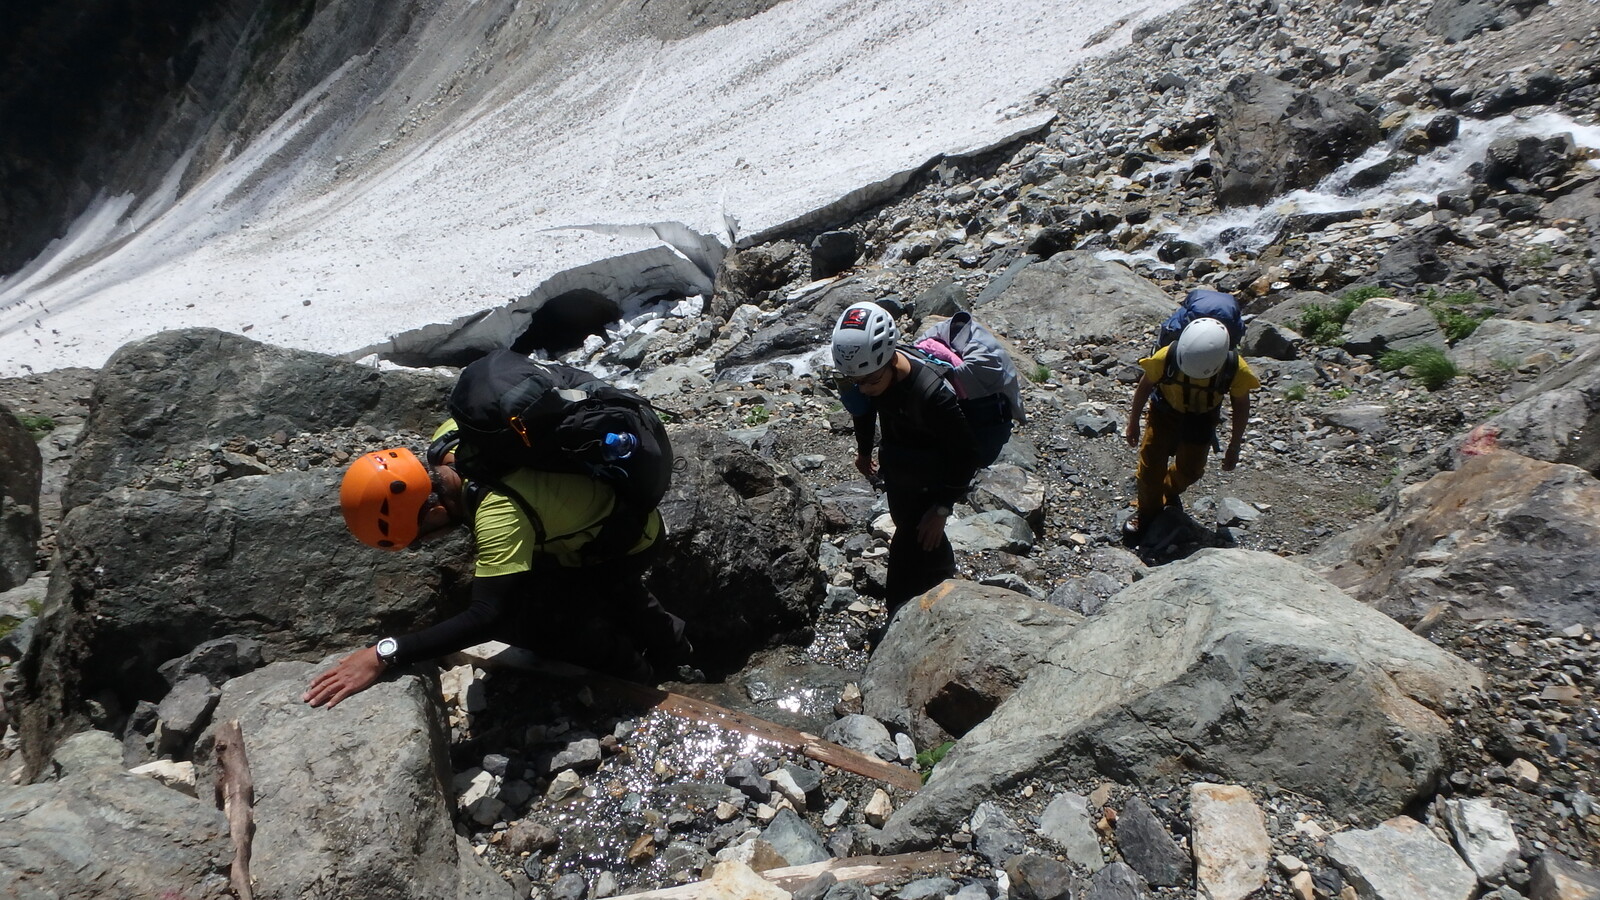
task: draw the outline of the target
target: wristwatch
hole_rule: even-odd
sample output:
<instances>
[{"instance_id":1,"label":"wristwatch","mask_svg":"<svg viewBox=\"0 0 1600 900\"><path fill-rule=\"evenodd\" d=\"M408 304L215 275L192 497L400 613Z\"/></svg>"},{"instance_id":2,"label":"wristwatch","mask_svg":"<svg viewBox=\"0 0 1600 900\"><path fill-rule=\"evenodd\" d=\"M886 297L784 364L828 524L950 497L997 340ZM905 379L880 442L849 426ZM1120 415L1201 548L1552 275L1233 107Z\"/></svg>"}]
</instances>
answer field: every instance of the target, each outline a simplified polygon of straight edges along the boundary
<instances>
[{"instance_id":1,"label":"wristwatch","mask_svg":"<svg viewBox=\"0 0 1600 900\"><path fill-rule=\"evenodd\" d=\"M398 640L392 637L385 637L378 642L375 646L375 650L378 657L384 664L392 664L398 651Z\"/></svg>"}]
</instances>

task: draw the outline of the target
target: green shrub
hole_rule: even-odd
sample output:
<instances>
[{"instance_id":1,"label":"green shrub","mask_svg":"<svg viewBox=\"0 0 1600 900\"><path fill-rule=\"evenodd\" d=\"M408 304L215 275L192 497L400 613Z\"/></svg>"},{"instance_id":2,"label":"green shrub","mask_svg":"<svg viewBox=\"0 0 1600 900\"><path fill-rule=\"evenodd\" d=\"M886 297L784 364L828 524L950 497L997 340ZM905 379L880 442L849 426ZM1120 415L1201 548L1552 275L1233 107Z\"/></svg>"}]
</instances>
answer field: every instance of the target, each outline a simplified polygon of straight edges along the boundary
<instances>
[{"instance_id":1,"label":"green shrub","mask_svg":"<svg viewBox=\"0 0 1600 900\"><path fill-rule=\"evenodd\" d=\"M17 416L18 420L36 441L42 439L45 435L54 430L57 426L54 420L50 416L38 414L22 414Z\"/></svg>"},{"instance_id":2,"label":"green shrub","mask_svg":"<svg viewBox=\"0 0 1600 900\"><path fill-rule=\"evenodd\" d=\"M1430 289L1424 297L1424 305L1431 311L1443 330L1448 341L1452 344L1472 334L1478 326L1492 314L1481 310L1482 298L1475 292L1454 292L1442 295L1435 289Z\"/></svg>"},{"instance_id":3,"label":"green shrub","mask_svg":"<svg viewBox=\"0 0 1600 900\"><path fill-rule=\"evenodd\" d=\"M1459 370L1441 348L1431 345L1386 351L1378 360L1379 367L1385 371L1403 371L1429 390L1437 390L1458 374Z\"/></svg>"},{"instance_id":4,"label":"green shrub","mask_svg":"<svg viewBox=\"0 0 1600 900\"><path fill-rule=\"evenodd\" d=\"M1388 289L1374 285L1367 285L1349 289L1341 294L1341 299L1352 303L1357 306L1369 299L1391 295L1392 292Z\"/></svg>"},{"instance_id":5,"label":"green shrub","mask_svg":"<svg viewBox=\"0 0 1600 900\"><path fill-rule=\"evenodd\" d=\"M1041 364L1037 364L1029 375L1030 380L1035 383L1043 383L1048 381L1051 377L1052 373L1048 366Z\"/></svg>"},{"instance_id":6,"label":"green shrub","mask_svg":"<svg viewBox=\"0 0 1600 900\"><path fill-rule=\"evenodd\" d=\"M1339 343L1342 339L1344 326L1351 314L1365 301L1374 297L1388 295L1388 290L1374 286L1364 286L1349 290L1332 304L1310 304L1303 310L1298 331L1314 343L1328 345Z\"/></svg>"},{"instance_id":7,"label":"green shrub","mask_svg":"<svg viewBox=\"0 0 1600 900\"><path fill-rule=\"evenodd\" d=\"M922 782L926 782L935 765L942 760L955 745L955 741L947 741L937 746L920 752L915 757L915 767L921 774Z\"/></svg>"},{"instance_id":8,"label":"green shrub","mask_svg":"<svg viewBox=\"0 0 1600 900\"><path fill-rule=\"evenodd\" d=\"M1544 266L1552 260L1554 254L1550 247L1541 245L1530 248L1523 254L1520 260L1522 265L1532 268Z\"/></svg>"},{"instance_id":9,"label":"green shrub","mask_svg":"<svg viewBox=\"0 0 1600 900\"><path fill-rule=\"evenodd\" d=\"M1305 385L1297 383L1289 386L1285 392L1285 398L1290 401L1295 402L1300 402L1305 400L1307 395L1307 389Z\"/></svg>"},{"instance_id":10,"label":"green shrub","mask_svg":"<svg viewBox=\"0 0 1600 900\"><path fill-rule=\"evenodd\" d=\"M1352 392L1349 388L1341 386L1331 390L1329 393L1330 397L1335 400L1341 400L1351 396Z\"/></svg>"},{"instance_id":11,"label":"green shrub","mask_svg":"<svg viewBox=\"0 0 1600 900\"><path fill-rule=\"evenodd\" d=\"M770 413L763 404L755 404L749 409L744 417L744 425L753 427L765 424L770 420Z\"/></svg>"}]
</instances>

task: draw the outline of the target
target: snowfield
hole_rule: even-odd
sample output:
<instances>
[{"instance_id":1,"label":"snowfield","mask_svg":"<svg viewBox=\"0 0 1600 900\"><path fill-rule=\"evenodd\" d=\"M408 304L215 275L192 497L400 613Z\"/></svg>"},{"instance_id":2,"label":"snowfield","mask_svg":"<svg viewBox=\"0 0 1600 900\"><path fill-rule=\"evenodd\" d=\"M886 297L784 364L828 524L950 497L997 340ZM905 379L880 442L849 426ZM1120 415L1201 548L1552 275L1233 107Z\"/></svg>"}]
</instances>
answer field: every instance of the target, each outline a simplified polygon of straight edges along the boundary
<instances>
[{"instance_id":1,"label":"snowfield","mask_svg":"<svg viewBox=\"0 0 1600 900\"><path fill-rule=\"evenodd\" d=\"M418 91L443 91L437 72L395 83L407 96L375 98L356 89L362 66L354 59L270 128L179 196L176 173L155 197L105 197L30 266L0 282L0 375L100 364L123 343L166 329L207 325L287 346L338 354L383 349L396 334L415 344L481 346L510 341L543 298L579 286L621 301L654 291L702 292L726 247L823 215L843 199L880 196L936 155L976 152L1039 128L1051 118L1034 97L1082 60L1123 47L1139 22L1182 5L1175 0L1133 4L1093 0L789 0L759 15L669 43L613 29L614 42L531 48L511 72L497 68L461 100L424 109ZM418 60L465 58L483 38L469 0L450 0L419 28ZM521 7L494 39L515 40Z\"/></svg>"}]
</instances>

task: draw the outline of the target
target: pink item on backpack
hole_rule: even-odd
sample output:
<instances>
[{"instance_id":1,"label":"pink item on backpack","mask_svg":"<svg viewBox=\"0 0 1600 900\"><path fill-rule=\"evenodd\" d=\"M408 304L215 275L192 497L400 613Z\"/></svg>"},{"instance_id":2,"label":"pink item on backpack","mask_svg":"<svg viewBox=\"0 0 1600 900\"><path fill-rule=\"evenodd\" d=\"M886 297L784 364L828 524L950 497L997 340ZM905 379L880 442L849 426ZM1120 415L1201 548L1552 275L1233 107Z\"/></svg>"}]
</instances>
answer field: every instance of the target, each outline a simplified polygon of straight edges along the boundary
<instances>
[{"instance_id":1,"label":"pink item on backpack","mask_svg":"<svg viewBox=\"0 0 1600 900\"><path fill-rule=\"evenodd\" d=\"M961 357L954 352L948 345L934 338L927 338L914 345L919 349L957 368L961 367L964 363Z\"/></svg>"}]
</instances>

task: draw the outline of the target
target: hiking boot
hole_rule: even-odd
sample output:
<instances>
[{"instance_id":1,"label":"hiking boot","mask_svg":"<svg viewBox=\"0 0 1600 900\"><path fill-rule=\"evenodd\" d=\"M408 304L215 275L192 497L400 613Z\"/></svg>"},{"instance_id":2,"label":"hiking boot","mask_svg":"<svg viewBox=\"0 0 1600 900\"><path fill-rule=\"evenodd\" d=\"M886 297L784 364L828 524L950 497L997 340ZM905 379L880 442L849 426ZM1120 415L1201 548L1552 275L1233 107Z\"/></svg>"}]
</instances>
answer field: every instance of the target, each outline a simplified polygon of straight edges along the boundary
<instances>
[{"instance_id":1,"label":"hiking boot","mask_svg":"<svg viewBox=\"0 0 1600 900\"><path fill-rule=\"evenodd\" d=\"M1147 526L1142 517L1139 513L1134 513L1121 526L1122 535L1126 539L1132 541L1139 539L1143 534Z\"/></svg>"}]
</instances>

